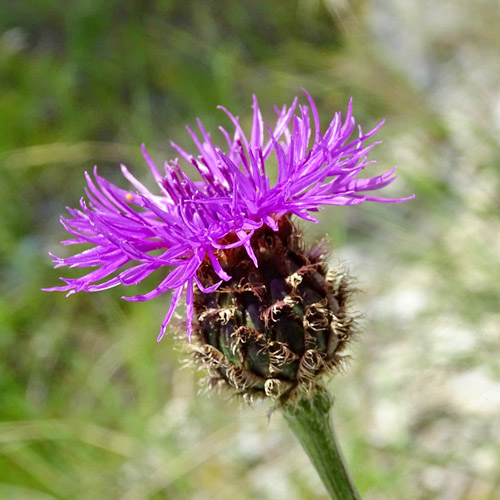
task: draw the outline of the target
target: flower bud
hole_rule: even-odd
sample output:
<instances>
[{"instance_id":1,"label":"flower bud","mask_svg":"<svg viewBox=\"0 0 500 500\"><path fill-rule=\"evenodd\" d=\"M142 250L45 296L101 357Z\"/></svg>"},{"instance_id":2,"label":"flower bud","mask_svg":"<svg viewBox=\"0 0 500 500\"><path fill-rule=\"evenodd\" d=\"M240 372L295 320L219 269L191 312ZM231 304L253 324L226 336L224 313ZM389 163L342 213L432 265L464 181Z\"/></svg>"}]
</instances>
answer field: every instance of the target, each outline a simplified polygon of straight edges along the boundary
<instances>
[{"instance_id":1,"label":"flower bud","mask_svg":"<svg viewBox=\"0 0 500 500\"><path fill-rule=\"evenodd\" d=\"M267 397L282 403L313 391L318 386L318 376L336 371L344 357L342 353L354 330L354 319L348 309L352 288L344 271L338 268L327 271L324 246L320 245L308 250L304 248L301 236L288 215L278 219L278 230L274 231L267 226L262 227L254 233L250 242L258 263L257 268L243 247L225 249L218 259L231 279L210 294L195 290L194 299L195 322L191 347L195 358L209 370L208 387L220 385L229 386L246 400L251 401L257 397ZM219 279L208 261L199 268L198 277L204 287L213 286Z\"/></svg>"}]
</instances>

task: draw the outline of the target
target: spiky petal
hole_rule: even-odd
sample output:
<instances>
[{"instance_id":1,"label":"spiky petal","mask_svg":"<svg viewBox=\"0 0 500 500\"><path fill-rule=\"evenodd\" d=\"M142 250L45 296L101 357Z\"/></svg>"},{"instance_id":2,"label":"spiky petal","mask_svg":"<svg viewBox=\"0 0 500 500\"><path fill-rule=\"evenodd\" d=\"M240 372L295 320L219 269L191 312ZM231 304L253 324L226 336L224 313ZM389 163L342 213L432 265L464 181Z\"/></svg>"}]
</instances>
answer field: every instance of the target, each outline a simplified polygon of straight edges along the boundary
<instances>
[{"instance_id":1,"label":"spiky petal","mask_svg":"<svg viewBox=\"0 0 500 500\"><path fill-rule=\"evenodd\" d=\"M377 143L366 144L382 124L365 134L360 130L356 136L351 101L344 121L337 112L326 131L321 134L317 110L311 97L306 93L310 106L299 105L296 98L290 107L276 108L277 119L272 126L264 122L257 100L253 98L253 123L249 137L244 134L237 118L223 108L235 128L232 135L220 127L226 142L225 148L216 145L198 120L198 134L187 128L198 151L193 155L173 143L180 156L195 167L201 176L201 181L193 181L180 168L178 158L166 163L161 173L143 146L141 150L159 188L155 195L122 166L123 174L134 188L124 191L100 176L95 168L93 178L87 174L86 202L83 198L78 209L67 208L71 217L60 219L63 225L72 236L63 245L90 244L91 248L66 258L52 256L56 268L62 266L94 269L80 278L61 278L66 285L45 289L49 291L66 291L68 295L79 291L94 292L120 285L127 286L136 285L156 271L163 269L163 280L149 293L123 298L133 301L149 300L173 289L173 297L158 338L162 337L184 290L186 294L187 328L190 336L193 313L193 288L195 284L204 292L211 293L222 283L231 280L231 269L224 270L225 250L242 246L255 266L258 262L251 241L255 231L265 225L277 232L280 217L292 214L309 221L317 221L311 214L326 205L354 205L365 201L400 202L411 198L389 199L366 194L384 187L395 180L394 169L384 174L368 178L357 177L369 163L368 154ZM207 288L200 283L197 271L209 261L218 279ZM267 171L271 157L278 167L277 181L272 184Z\"/></svg>"}]
</instances>

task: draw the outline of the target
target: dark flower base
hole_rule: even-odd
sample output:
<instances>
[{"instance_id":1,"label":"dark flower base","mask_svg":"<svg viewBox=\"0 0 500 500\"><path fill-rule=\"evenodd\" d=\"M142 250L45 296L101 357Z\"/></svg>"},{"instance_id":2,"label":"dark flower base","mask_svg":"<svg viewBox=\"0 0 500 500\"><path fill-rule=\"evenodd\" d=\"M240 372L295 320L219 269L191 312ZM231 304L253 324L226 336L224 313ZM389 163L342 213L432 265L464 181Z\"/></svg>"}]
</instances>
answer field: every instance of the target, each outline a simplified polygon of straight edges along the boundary
<instances>
[{"instance_id":1,"label":"dark flower base","mask_svg":"<svg viewBox=\"0 0 500 500\"><path fill-rule=\"evenodd\" d=\"M195 290L194 309L196 320L192 343L193 356L209 370L208 386L227 385L250 401L257 397L268 397L283 403L301 395L314 392L318 376L337 370L344 357L342 353L354 330L354 319L348 310L349 300L352 290L346 274L340 269L326 270L325 249L321 244L309 250L305 249L300 234L287 215L278 220L279 230L275 232L266 226L255 232L250 242L258 261L257 269L242 246L222 252L217 256L224 270L233 277L213 293L205 293ZM219 280L208 261L199 268L198 275L202 284L208 288Z\"/></svg>"}]
</instances>

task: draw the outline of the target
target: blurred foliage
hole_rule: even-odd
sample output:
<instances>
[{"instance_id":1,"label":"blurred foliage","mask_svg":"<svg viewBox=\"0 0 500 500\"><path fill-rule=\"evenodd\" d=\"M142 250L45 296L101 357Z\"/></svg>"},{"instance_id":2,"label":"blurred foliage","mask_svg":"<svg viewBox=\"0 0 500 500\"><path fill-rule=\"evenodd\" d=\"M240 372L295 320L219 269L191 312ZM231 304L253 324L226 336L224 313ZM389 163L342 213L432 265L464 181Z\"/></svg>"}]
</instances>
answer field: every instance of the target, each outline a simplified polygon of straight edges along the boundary
<instances>
[{"instance_id":1,"label":"blurred foliage","mask_svg":"<svg viewBox=\"0 0 500 500\"><path fill-rule=\"evenodd\" d=\"M500 232L500 165L499 10L494 0L398 3L394 0L305 0L286 2L183 1L3 0L0 6L0 259L2 278L0 284L0 499L273 499L326 498L318 479L277 415L268 420L265 406L241 410L237 402L197 395L199 375L191 368L183 368L182 342L170 335L158 345L155 340L166 306L165 299L139 304L124 303L119 290L70 297L39 292L42 287L53 285L59 273L50 267L47 251L64 252L57 243L66 236L57 221L66 205L75 206L83 191L83 172L98 163L100 172L122 184L117 166L126 162L140 178L147 174L138 146L145 141L156 158L171 158L170 139L190 147L184 125L200 117L210 131L227 120L215 107L222 103L249 124L251 95L255 92L268 118L273 105L287 103L305 87L316 99L324 123L353 96L355 117L366 129L387 118L375 156L381 165L399 164L399 180L390 188L396 196L416 191L416 201L398 206L373 205L328 210L317 227L304 226L310 240L329 232L335 248L334 260L343 259L360 279L359 309L365 311L364 334L354 348L351 366L330 384L338 397L335 417L345 452L365 499L494 499L500 479L499 415L500 370L496 354L500 346Z\"/></svg>"}]
</instances>

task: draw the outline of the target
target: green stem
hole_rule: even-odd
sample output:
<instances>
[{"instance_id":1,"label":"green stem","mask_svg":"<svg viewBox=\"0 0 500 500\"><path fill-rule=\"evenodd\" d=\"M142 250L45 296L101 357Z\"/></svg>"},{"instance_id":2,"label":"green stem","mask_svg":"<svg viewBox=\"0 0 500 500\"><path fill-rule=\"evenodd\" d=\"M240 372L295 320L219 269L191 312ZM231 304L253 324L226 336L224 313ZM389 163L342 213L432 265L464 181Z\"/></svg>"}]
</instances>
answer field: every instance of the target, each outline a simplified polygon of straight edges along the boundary
<instances>
[{"instance_id":1,"label":"green stem","mask_svg":"<svg viewBox=\"0 0 500 500\"><path fill-rule=\"evenodd\" d=\"M286 404L283 408L283 414L290 427L299 440L317 471L328 492L333 500L361 500L343 459L330 418L329 412L332 405L332 401L328 394L322 391L317 393L310 399L303 398L297 404Z\"/></svg>"}]
</instances>

